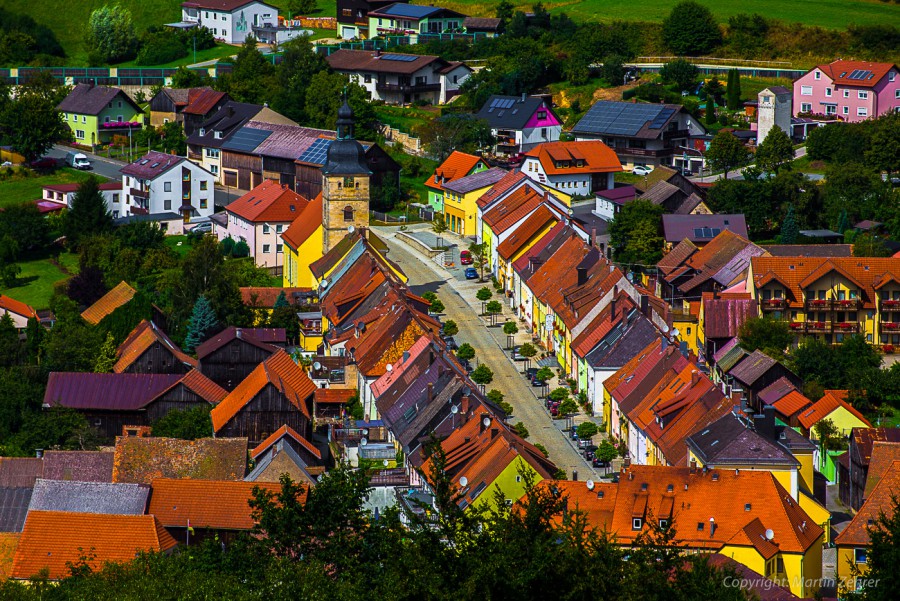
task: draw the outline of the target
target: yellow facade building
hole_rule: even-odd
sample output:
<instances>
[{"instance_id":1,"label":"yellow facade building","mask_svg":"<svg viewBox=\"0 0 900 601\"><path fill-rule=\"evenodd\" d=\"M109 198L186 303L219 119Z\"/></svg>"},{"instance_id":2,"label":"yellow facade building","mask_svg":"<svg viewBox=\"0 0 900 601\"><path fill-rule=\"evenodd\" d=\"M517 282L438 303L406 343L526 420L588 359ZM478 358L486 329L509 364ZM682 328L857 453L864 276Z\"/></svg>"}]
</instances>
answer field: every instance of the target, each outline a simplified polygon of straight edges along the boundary
<instances>
[{"instance_id":1,"label":"yellow facade building","mask_svg":"<svg viewBox=\"0 0 900 601\"><path fill-rule=\"evenodd\" d=\"M477 200L507 173L501 168L492 168L487 170L476 173L443 184L444 194L444 214L447 226L454 233L465 236L475 236L477 232L476 218L477 214Z\"/></svg>"}]
</instances>

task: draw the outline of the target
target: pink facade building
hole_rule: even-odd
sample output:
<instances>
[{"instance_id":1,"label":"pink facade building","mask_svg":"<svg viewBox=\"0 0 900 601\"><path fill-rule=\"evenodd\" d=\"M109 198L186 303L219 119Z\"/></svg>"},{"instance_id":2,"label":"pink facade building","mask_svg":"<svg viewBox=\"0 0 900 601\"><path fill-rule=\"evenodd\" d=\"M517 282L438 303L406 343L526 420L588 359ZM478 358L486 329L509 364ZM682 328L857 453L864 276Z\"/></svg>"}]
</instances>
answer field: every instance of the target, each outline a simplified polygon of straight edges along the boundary
<instances>
[{"instance_id":1,"label":"pink facade building","mask_svg":"<svg viewBox=\"0 0 900 601\"><path fill-rule=\"evenodd\" d=\"M895 64L838 60L826 65L819 65L793 83L793 116L810 114L821 115L850 122L857 122L900 109L900 70Z\"/></svg>"}]
</instances>

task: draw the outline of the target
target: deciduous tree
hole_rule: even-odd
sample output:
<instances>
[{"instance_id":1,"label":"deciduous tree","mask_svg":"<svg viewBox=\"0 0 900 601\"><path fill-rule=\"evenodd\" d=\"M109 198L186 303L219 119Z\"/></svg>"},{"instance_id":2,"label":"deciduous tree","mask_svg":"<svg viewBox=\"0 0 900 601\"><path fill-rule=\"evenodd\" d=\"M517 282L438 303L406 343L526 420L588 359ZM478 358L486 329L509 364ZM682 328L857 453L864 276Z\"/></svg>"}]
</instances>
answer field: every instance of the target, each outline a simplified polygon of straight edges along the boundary
<instances>
[{"instance_id":1,"label":"deciduous tree","mask_svg":"<svg viewBox=\"0 0 900 601\"><path fill-rule=\"evenodd\" d=\"M789 168L794 155L793 146L789 137L781 128L776 126L772 128L757 148L755 158L756 165L764 172L769 173L776 173L783 168Z\"/></svg>"},{"instance_id":2,"label":"deciduous tree","mask_svg":"<svg viewBox=\"0 0 900 601\"><path fill-rule=\"evenodd\" d=\"M714 136L706 153L706 158L714 171L723 171L727 180L728 172L746 163L748 157L748 153L742 142L732 133L729 131L722 130Z\"/></svg>"},{"instance_id":3,"label":"deciduous tree","mask_svg":"<svg viewBox=\"0 0 900 601\"><path fill-rule=\"evenodd\" d=\"M483 387L489 384L493 381L493 373L487 365L482 363L478 367L474 369L470 375L473 382Z\"/></svg>"},{"instance_id":4,"label":"deciduous tree","mask_svg":"<svg viewBox=\"0 0 900 601\"><path fill-rule=\"evenodd\" d=\"M655 204L648 200L639 199L625 204L622 209L614 217L609 227L610 243L614 251L616 260L623 263L649 265L655 265L662 255L663 238L660 233L663 207Z\"/></svg>"},{"instance_id":5,"label":"deciduous tree","mask_svg":"<svg viewBox=\"0 0 900 601\"><path fill-rule=\"evenodd\" d=\"M104 63L115 63L124 61L134 57L138 46L138 38L135 30L130 11L118 5L104 5L91 13L88 23L86 42L89 52Z\"/></svg>"},{"instance_id":6,"label":"deciduous tree","mask_svg":"<svg viewBox=\"0 0 900 601\"><path fill-rule=\"evenodd\" d=\"M750 318L742 324L739 330L739 340L742 347L750 353L757 349L780 356L794 339L787 322L766 317Z\"/></svg>"},{"instance_id":7,"label":"deciduous tree","mask_svg":"<svg viewBox=\"0 0 900 601\"><path fill-rule=\"evenodd\" d=\"M662 31L665 44L676 54L693 56L706 54L716 48L722 42L722 32L716 20L709 9L702 5L691 0L685 0L675 5L669 15L664 19Z\"/></svg>"},{"instance_id":8,"label":"deciduous tree","mask_svg":"<svg viewBox=\"0 0 900 601\"><path fill-rule=\"evenodd\" d=\"M191 409L171 411L151 424L153 436L175 438L189 440L213 436L213 429L210 414L211 406L200 406Z\"/></svg>"},{"instance_id":9,"label":"deciduous tree","mask_svg":"<svg viewBox=\"0 0 900 601\"><path fill-rule=\"evenodd\" d=\"M686 60L682 59L676 59L664 64L660 72L663 82L676 85L681 90L688 90L692 88L697 81L699 74L699 70L693 64Z\"/></svg>"},{"instance_id":10,"label":"deciduous tree","mask_svg":"<svg viewBox=\"0 0 900 601\"><path fill-rule=\"evenodd\" d=\"M94 364L94 373L111 373L117 360L117 347L115 339L111 333L107 333L104 343L100 348Z\"/></svg>"}]
</instances>

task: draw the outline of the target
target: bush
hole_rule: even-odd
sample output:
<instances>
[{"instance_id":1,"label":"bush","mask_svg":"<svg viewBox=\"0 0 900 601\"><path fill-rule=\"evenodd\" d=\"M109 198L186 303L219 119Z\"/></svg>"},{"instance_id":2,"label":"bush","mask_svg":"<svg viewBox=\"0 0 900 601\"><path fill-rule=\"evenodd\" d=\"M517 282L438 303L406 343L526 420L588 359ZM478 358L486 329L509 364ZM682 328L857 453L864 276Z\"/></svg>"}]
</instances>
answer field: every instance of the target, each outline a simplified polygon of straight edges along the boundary
<instances>
[{"instance_id":1,"label":"bush","mask_svg":"<svg viewBox=\"0 0 900 601\"><path fill-rule=\"evenodd\" d=\"M147 34L142 38L140 51L137 53L136 64L141 66L160 65L171 62L188 55L188 51L178 34L171 29Z\"/></svg>"},{"instance_id":2,"label":"bush","mask_svg":"<svg viewBox=\"0 0 900 601\"><path fill-rule=\"evenodd\" d=\"M527 428L522 421L518 421L513 427L513 431L519 436L524 439L527 439L529 436L529 432Z\"/></svg>"}]
</instances>

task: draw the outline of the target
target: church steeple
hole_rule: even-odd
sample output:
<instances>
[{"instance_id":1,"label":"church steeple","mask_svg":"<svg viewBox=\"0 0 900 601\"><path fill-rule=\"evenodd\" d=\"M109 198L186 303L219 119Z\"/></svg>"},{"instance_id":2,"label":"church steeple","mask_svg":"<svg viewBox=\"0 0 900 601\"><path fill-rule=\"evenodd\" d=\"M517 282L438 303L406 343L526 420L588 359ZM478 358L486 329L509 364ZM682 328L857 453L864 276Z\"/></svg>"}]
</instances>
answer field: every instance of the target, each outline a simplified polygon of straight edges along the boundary
<instances>
[{"instance_id":1,"label":"church steeple","mask_svg":"<svg viewBox=\"0 0 900 601\"><path fill-rule=\"evenodd\" d=\"M354 125L353 112L349 104L345 90L343 97L343 102L338 112L336 140L328 147L326 164L322 169L322 174L347 175L371 175L370 171L366 164L365 152L362 146L354 137Z\"/></svg>"}]
</instances>

